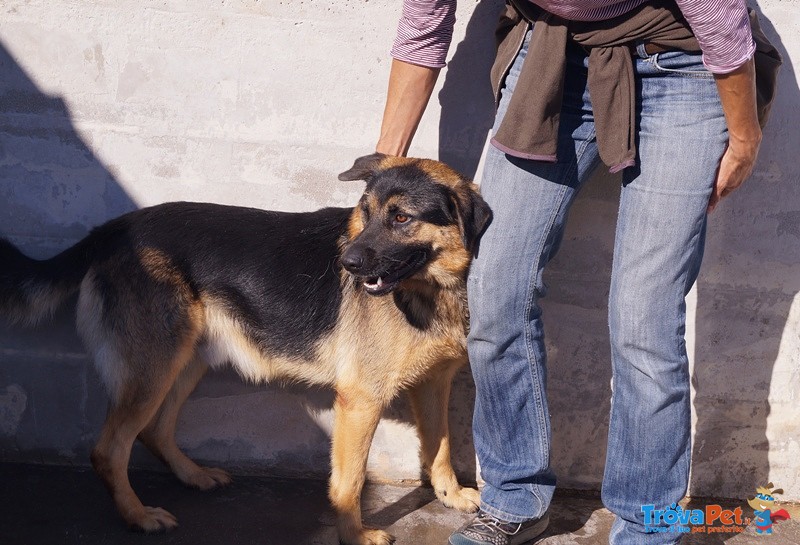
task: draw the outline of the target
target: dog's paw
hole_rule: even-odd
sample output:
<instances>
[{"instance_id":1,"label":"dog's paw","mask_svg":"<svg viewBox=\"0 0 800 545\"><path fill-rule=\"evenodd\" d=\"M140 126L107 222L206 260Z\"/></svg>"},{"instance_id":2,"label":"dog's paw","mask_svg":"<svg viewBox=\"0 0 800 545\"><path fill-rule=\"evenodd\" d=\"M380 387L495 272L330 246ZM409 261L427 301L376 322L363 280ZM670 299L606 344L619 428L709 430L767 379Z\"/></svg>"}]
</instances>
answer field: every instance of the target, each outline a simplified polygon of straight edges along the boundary
<instances>
[{"instance_id":1,"label":"dog's paw","mask_svg":"<svg viewBox=\"0 0 800 545\"><path fill-rule=\"evenodd\" d=\"M462 512L469 513L475 512L479 509L480 503L480 493L477 489L459 487L455 491L443 492L436 491L437 496L446 507L456 509Z\"/></svg>"},{"instance_id":2,"label":"dog's paw","mask_svg":"<svg viewBox=\"0 0 800 545\"><path fill-rule=\"evenodd\" d=\"M145 506L141 512L135 514L128 522L132 530L148 533L156 533L165 532L173 529L178 526L177 519L169 512L161 508Z\"/></svg>"},{"instance_id":3,"label":"dog's paw","mask_svg":"<svg viewBox=\"0 0 800 545\"><path fill-rule=\"evenodd\" d=\"M193 473L184 480L185 484L191 487L203 490L209 490L230 484L232 480L230 475L224 470L217 468L200 467L199 470Z\"/></svg>"},{"instance_id":4,"label":"dog's paw","mask_svg":"<svg viewBox=\"0 0 800 545\"><path fill-rule=\"evenodd\" d=\"M389 545L393 544L395 540L393 536L386 532L378 529L363 528L358 535L352 538L342 538L340 542L343 545Z\"/></svg>"}]
</instances>

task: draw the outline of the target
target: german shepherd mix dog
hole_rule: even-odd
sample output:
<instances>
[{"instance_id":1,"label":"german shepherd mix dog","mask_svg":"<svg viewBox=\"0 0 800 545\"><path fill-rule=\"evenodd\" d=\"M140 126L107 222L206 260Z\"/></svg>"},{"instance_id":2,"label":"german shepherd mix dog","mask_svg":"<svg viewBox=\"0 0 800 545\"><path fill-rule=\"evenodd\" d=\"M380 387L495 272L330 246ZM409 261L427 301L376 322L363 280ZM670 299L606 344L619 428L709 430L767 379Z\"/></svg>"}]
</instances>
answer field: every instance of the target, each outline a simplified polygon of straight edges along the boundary
<instances>
[{"instance_id":1,"label":"german shepherd mix dog","mask_svg":"<svg viewBox=\"0 0 800 545\"><path fill-rule=\"evenodd\" d=\"M161 508L144 506L131 488L127 474L131 445L138 438L187 485L208 490L231 481L221 469L200 467L179 450L173 437L179 410L207 369L231 365L248 381L290 380L333 387L336 392L329 495L336 512L340 540L349 545L391 543L389 533L362 527L360 503L370 445L383 409L404 389L409 392L421 442L421 462L443 504L467 512L478 509L479 492L459 486L451 466L447 414L450 385L455 371L466 362L465 334L467 327L465 280L471 257L492 214L473 184L440 162L375 155L359 158L340 180L367 180L366 190L355 209L329 208L307 213L284 213L202 203L168 203L128 213L95 229L83 240L50 260L38 261L26 257L7 241L0 241L0 311L13 320L32 323L52 314L61 302L78 290L77 328L111 397L108 415L90 461L109 490L121 516L133 528L153 533L176 527L176 518Z\"/></svg>"}]
</instances>

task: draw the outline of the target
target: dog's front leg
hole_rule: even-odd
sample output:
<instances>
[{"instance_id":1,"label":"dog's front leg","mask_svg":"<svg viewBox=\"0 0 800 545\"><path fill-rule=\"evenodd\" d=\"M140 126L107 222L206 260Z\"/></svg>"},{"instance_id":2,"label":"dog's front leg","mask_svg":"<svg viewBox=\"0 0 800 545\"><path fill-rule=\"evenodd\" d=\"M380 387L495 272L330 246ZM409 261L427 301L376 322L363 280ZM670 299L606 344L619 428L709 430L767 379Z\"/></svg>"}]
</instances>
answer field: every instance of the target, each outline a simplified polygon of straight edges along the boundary
<instances>
[{"instance_id":1,"label":"dog's front leg","mask_svg":"<svg viewBox=\"0 0 800 545\"><path fill-rule=\"evenodd\" d=\"M371 444L384 404L372 398L362 390L355 388L340 388L338 389L334 406L335 418L332 442L332 473L330 483L329 496L337 515L337 527L340 541L346 545L388 545L394 541L392 536L382 530L363 528L361 516L361 494L365 480L367 460Z\"/></svg>"},{"instance_id":2,"label":"dog's front leg","mask_svg":"<svg viewBox=\"0 0 800 545\"><path fill-rule=\"evenodd\" d=\"M445 371L436 373L411 389L409 394L416 421L421 444L421 460L424 470L430 474L431 483L437 496L444 505L465 512L475 512L480 506L480 494L476 489L460 487L452 467L448 419L448 406L452 379L460 364L454 363Z\"/></svg>"}]
</instances>

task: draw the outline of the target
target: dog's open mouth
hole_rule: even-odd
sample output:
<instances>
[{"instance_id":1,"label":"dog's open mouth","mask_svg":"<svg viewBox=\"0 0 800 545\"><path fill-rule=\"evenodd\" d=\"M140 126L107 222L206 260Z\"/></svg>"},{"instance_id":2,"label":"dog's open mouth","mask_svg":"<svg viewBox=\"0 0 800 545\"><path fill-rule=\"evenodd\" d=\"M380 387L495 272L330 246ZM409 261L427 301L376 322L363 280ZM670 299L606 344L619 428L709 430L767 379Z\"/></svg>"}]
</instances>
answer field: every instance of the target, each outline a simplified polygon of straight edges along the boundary
<instances>
[{"instance_id":1,"label":"dog's open mouth","mask_svg":"<svg viewBox=\"0 0 800 545\"><path fill-rule=\"evenodd\" d=\"M418 252L413 254L397 268L392 271L388 271L380 276L367 277L363 279L363 285L367 293L377 296L386 294L392 291L400 282L414 274L423 266L427 259L427 254L424 252Z\"/></svg>"}]
</instances>

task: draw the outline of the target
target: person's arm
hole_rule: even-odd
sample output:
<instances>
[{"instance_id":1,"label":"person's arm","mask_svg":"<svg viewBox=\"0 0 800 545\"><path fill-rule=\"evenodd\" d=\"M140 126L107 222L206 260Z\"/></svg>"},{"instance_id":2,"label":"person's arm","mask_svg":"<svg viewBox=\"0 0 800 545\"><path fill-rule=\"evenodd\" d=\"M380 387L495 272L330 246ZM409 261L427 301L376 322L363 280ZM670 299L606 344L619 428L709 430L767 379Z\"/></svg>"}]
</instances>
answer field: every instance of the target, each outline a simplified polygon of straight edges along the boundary
<instances>
[{"instance_id":1,"label":"person's arm","mask_svg":"<svg viewBox=\"0 0 800 545\"><path fill-rule=\"evenodd\" d=\"M406 155L414 135L434 88L440 69L411 64L397 59L393 59L390 73L388 91L379 140L376 147L376 151L384 154L402 156Z\"/></svg>"},{"instance_id":2,"label":"person's arm","mask_svg":"<svg viewBox=\"0 0 800 545\"><path fill-rule=\"evenodd\" d=\"M708 207L709 212L713 211L721 199L740 186L751 175L761 143L762 134L757 115L754 63L752 59L730 73L715 75L717 85L728 128L729 138L728 146L721 160L715 184Z\"/></svg>"},{"instance_id":3,"label":"person's arm","mask_svg":"<svg viewBox=\"0 0 800 545\"><path fill-rule=\"evenodd\" d=\"M729 132L729 143L720 163L714 189L708 207L709 212L714 209L722 198L740 186L752 171L761 141L761 131L758 123L756 106L754 65L752 59L755 49L745 0L675 0L693 31L702 49L704 65L714 74Z\"/></svg>"},{"instance_id":4,"label":"person's arm","mask_svg":"<svg viewBox=\"0 0 800 545\"><path fill-rule=\"evenodd\" d=\"M406 155L416 130L430 98L440 70L444 66L455 23L456 0L403 0L403 8L391 54L393 58L385 107L380 135L376 148L377 152L393 155Z\"/></svg>"}]
</instances>

